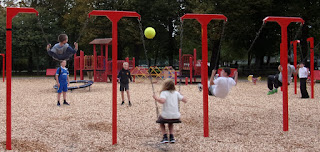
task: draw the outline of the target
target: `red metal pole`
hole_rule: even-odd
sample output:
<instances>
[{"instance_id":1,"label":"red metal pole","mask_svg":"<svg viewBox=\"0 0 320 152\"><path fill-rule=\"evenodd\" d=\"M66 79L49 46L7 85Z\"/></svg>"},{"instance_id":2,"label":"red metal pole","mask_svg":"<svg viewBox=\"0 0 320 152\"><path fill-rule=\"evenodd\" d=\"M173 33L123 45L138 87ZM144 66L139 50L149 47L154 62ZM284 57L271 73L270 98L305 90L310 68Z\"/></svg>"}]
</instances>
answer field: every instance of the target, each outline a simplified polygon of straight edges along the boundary
<instances>
[{"instance_id":1,"label":"red metal pole","mask_svg":"<svg viewBox=\"0 0 320 152\"><path fill-rule=\"evenodd\" d=\"M208 64L207 66L208 58L208 51L207 32L207 26L210 21L214 19L215 20L222 20L227 21L227 19L224 15L220 14L186 14L180 18L183 19L197 19L197 21L201 24L202 28L202 57L201 76L201 80L203 87L203 121L204 137L208 137L209 135L209 125L208 106L208 82L207 84L208 78Z\"/></svg>"},{"instance_id":2,"label":"red metal pole","mask_svg":"<svg viewBox=\"0 0 320 152\"><path fill-rule=\"evenodd\" d=\"M93 47L94 51L94 66L93 64L94 68L94 82L98 81L97 80L97 76L96 72L97 66L97 55L96 50L96 46L94 43Z\"/></svg>"},{"instance_id":3,"label":"red metal pole","mask_svg":"<svg viewBox=\"0 0 320 152\"><path fill-rule=\"evenodd\" d=\"M118 21L114 22L112 22L112 89L113 94L112 99L113 99L112 106L113 104L112 113L112 133L113 135L112 144L116 144L117 142L117 55L117 44L117 23Z\"/></svg>"},{"instance_id":4,"label":"red metal pole","mask_svg":"<svg viewBox=\"0 0 320 152\"><path fill-rule=\"evenodd\" d=\"M202 80L203 90L203 104L204 122L204 137L208 137L209 135L209 123L208 106L208 82L207 84L208 78L208 72L207 59L208 55L207 38L207 24L203 25L202 26L202 66L201 70L202 76L201 75Z\"/></svg>"},{"instance_id":5,"label":"red metal pole","mask_svg":"<svg viewBox=\"0 0 320 152\"><path fill-rule=\"evenodd\" d=\"M6 26L6 67L7 73L6 71L7 76L6 89L7 94L6 98L7 102L7 109L6 124L7 122L6 130L7 134L6 135L6 148L7 150L11 150L12 149L11 144L11 85L12 65L12 19L19 13L36 13L37 16L38 14L38 13L35 9L31 8L15 8L7 7Z\"/></svg>"},{"instance_id":6,"label":"red metal pole","mask_svg":"<svg viewBox=\"0 0 320 152\"><path fill-rule=\"evenodd\" d=\"M106 44L105 47L105 68L106 82L108 82L108 44Z\"/></svg>"},{"instance_id":7,"label":"red metal pole","mask_svg":"<svg viewBox=\"0 0 320 152\"><path fill-rule=\"evenodd\" d=\"M123 17L138 17L140 20L140 16L139 14L135 12L121 11L113 11L99 10L95 10L90 13L89 12L89 17L92 15L101 16L105 16L109 18L109 19L112 23L112 90L113 93L112 98L112 143L113 145L117 143L117 22Z\"/></svg>"},{"instance_id":8,"label":"red metal pole","mask_svg":"<svg viewBox=\"0 0 320 152\"><path fill-rule=\"evenodd\" d=\"M80 51L80 57L79 62L80 66L79 64L80 72L80 80L83 80L84 78L83 74L84 64L84 52L82 51Z\"/></svg>"},{"instance_id":9,"label":"red metal pole","mask_svg":"<svg viewBox=\"0 0 320 152\"><path fill-rule=\"evenodd\" d=\"M267 17L262 21L267 22L269 21L276 22L281 26L281 39L282 41L280 47L280 63L283 68L282 75L282 81L283 87L282 85L283 91L283 131L288 131L289 127L288 116L288 75L287 71L288 71L287 67L288 63L288 47L287 42L287 29L288 25L292 22L301 22L303 25L304 21L300 18L294 17Z\"/></svg>"},{"instance_id":10,"label":"red metal pole","mask_svg":"<svg viewBox=\"0 0 320 152\"><path fill-rule=\"evenodd\" d=\"M314 96L314 38L312 37L308 38L307 40L310 44L310 69L311 85L311 97L313 100Z\"/></svg>"},{"instance_id":11,"label":"red metal pole","mask_svg":"<svg viewBox=\"0 0 320 152\"><path fill-rule=\"evenodd\" d=\"M76 80L76 72L77 68L76 70L77 65L76 58L77 58L77 54L75 52L74 57L74 80ZM80 59L79 60L80 62ZM79 65L79 67L80 67L80 66Z\"/></svg>"},{"instance_id":12,"label":"red metal pole","mask_svg":"<svg viewBox=\"0 0 320 152\"><path fill-rule=\"evenodd\" d=\"M196 70L197 57L196 53L196 49L194 47L194 54L193 52L194 58L194 65L193 63L194 68L192 69ZM194 77L194 82L196 82L196 77Z\"/></svg>"},{"instance_id":13,"label":"red metal pole","mask_svg":"<svg viewBox=\"0 0 320 152\"><path fill-rule=\"evenodd\" d=\"M293 44L294 59L294 66L296 70L297 66L297 40L293 41L291 41L292 46ZM297 94L297 75L294 75L294 93Z\"/></svg>"},{"instance_id":14,"label":"red metal pole","mask_svg":"<svg viewBox=\"0 0 320 152\"><path fill-rule=\"evenodd\" d=\"M175 85L177 85L177 71L175 71Z\"/></svg>"},{"instance_id":15,"label":"red metal pole","mask_svg":"<svg viewBox=\"0 0 320 152\"><path fill-rule=\"evenodd\" d=\"M135 57L132 58L133 66L133 70L135 67Z\"/></svg>"},{"instance_id":16,"label":"red metal pole","mask_svg":"<svg viewBox=\"0 0 320 152\"><path fill-rule=\"evenodd\" d=\"M2 69L3 79L3 83L5 80L5 54L2 54L3 62Z\"/></svg>"},{"instance_id":17,"label":"red metal pole","mask_svg":"<svg viewBox=\"0 0 320 152\"><path fill-rule=\"evenodd\" d=\"M190 73L190 84L192 84L192 77L193 71L192 73L193 68L191 67L193 67L192 60L193 62L192 57L189 57L189 61Z\"/></svg>"},{"instance_id":18,"label":"red metal pole","mask_svg":"<svg viewBox=\"0 0 320 152\"><path fill-rule=\"evenodd\" d=\"M11 150L12 149L11 146L11 84L12 66L12 29L7 29L6 34L6 69L7 79L6 83L7 87L7 97L6 95L7 103L7 114L6 121L7 119L7 124L6 128L7 132L6 146L7 150Z\"/></svg>"},{"instance_id":19,"label":"red metal pole","mask_svg":"<svg viewBox=\"0 0 320 152\"><path fill-rule=\"evenodd\" d=\"M181 57L182 59L182 51L183 50L179 49L179 71L181 76L182 69L183 67ZM180 79L181 79L181 78L180 77Z\"/></svg>"},{"instance_id":20,"label":"red metal pole","mask_svg":"<svg viewBox=\"0 0 320 152\"><path fill-rule=\"evenodd\" d=\"M188 77L185 77L185 85L188 85Z\"/></svg>"}]
</instances>

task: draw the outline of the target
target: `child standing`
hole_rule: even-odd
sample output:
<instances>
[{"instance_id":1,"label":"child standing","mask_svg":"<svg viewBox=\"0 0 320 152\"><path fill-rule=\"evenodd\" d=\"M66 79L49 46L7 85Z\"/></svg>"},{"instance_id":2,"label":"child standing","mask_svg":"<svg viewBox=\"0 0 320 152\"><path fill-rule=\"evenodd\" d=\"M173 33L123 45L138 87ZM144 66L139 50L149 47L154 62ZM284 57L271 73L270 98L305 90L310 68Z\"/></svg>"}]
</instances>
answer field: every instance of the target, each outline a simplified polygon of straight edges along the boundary
<instances>
[{"instance_id":1,"label":"child standing","mask_svg":"<svg viewBox=\"0 0 320 152\"><path fill-rule=\"evenodd\" d=\"M58 68L56 72L56 76L55 76L58 88L58 93L57 97L58 103L57 101L57 106L60 106L60 98L62 91L63 93L63 97L64 101L63 104L65 105L69 105L66 100L66 92L68 91L69 79L69 74L68 69L64 66L66 66L66 60L64 60L59 64L62 65Z\"/></svg>"},{"instance_id":2,"label":"child standing","mask_svg":"<svg viewBox=\"0 0 320 152\"><path fill-rule=\"evenodd\" d=\"M169 142L165 128L165 123L168 123L168 125L170 136L170 142L175 144L175 140L173 134L173 123L181 123L180 118L179 105L178 101L182 101L185 103L187 102L186 98L183 97L180 93L175 90L175 86L173 81L170 79L166 79L164 82L160 95L158 98L155 94L153 97L155 100L163 105L162 111L156 123L160 123L160 128L163 135L163 139L162 139L161 143L167 143Z\"/></svg>"},{"instance_id":3,"label":"child standing","mask_svg":"<svg viewBox=\"0 0 320 152\"><path fill-rule=\"evenodd\" d=\"M74 49L69 46L68 41L68 36L65 34L61 34L58 37L58 41L60 42L56 44L51 48L50 49L51 45L52 44L48 44L47 47L47 51L50 56L55 59L60 61L63 60L68 60L73 55L77 52L78 48L78 44L76 42L74 43L75 47Z\"/></svg>"},{"instance_id":4,"label":"child standing","mask_svg":"<svg viewBox=\"0 0 320 152\"><path fill-rule=\"evenodd\" d=\"M122 101L121 105L125 104L124 103L124 91L126 91L129 104L129 106L132 106L130 99L129 88L129 78L132 83L132 79L129 69L128 71L129 67L129 66L128 62L124 62L123 65L122 71L121 69L120 71L117 77L118 77L118 81L120 78L120 88Z\"/></svg>"},{"instance_id":5,"label":"child standing","mask_svg":"<svg viewBox=\"0 0 320 152\"><path fill-rule=\"evenodd\" d=\"M298 69L300 82L300 87L301 95L302 97L300 98L309 98L309 97L306 87L306 83L309 73L308 69L305 66L303 62L302 61L299 65L300 68Z\"/></svg>"}]
</instances>

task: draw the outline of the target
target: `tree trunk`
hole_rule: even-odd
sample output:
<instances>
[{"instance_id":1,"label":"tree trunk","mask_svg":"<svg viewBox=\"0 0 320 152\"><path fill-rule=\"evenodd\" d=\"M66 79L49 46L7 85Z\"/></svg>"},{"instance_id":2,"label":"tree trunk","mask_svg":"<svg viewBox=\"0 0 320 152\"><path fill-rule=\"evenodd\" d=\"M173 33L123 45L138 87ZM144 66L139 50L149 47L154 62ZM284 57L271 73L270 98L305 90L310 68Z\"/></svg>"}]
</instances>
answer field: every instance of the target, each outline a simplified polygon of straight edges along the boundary
<instances>
[{"instance_id":1,"label":"tree trunk","mask_svg":"<svg viewBox=\"0 0 320 152\"><path fill-rule=\"evenodd\" d=\"M139 56L140 51L140 47L141 45L136 44L134 45L134 49L133 56L135 57L136 65L134 65L134 66L138 65L136 64L139 63L140 61L140 54Z\"/></svg>"},{"instance_id":2,"label":"tree trunk","mask_svg":"<svg viewBox=\"0 0 320 152\"><path fill-rule=\"evenodd\" d=\"M28 63L28 73L31 74L32 74L33 70L33 53L32 48L29 47Z\"/></svg>"},{"instance_id":3,"label":"tree trunk","mask_svg":"<svg viewBox=\"0 0 320 152\"><path fill-rule=\"evenodd\" d=\"M270 60L271 58L269 54L267 57L267 62L266 64L269 68L270 66Z\"/></svg>"}]
</instances>

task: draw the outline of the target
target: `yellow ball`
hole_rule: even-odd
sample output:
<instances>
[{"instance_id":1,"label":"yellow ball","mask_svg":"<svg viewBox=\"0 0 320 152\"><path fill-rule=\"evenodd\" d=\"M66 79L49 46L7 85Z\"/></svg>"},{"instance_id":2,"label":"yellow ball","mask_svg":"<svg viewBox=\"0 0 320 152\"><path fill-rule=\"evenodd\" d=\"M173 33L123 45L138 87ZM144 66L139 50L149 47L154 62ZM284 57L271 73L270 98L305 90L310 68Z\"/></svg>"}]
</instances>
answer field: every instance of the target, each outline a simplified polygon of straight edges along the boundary
<instances>
[{"instance_id":1,"label":"yellow ball","mask_svg":"<svg viewBox=\"0 0 320 152\"><path fill-rule=\"evenodd\" d=\"M145 37L149 39L153 39L156 34L155 29L151 27L147 27L144 32Z\"/></svg>"}]
</instances>

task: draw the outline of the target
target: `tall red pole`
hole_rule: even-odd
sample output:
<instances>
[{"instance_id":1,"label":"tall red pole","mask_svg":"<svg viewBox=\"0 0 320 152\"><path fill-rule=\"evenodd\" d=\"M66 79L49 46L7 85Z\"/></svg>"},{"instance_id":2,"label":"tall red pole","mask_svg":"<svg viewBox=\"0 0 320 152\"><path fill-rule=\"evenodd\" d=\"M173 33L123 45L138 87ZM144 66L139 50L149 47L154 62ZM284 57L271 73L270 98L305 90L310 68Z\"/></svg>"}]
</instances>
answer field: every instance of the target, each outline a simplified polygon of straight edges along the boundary
<instances>
[{"instance_id":1,"label":"tall red pole","mask_svg":"<svg viewBox=\"0 0 320 152\"><path fill-rule=\"evenodd\" d=\"M80 80L84 80L83 72L84 66L84 52L82 51L80 51L80 57L79 62L80 66L79 64L80 70Z\"/></svg>"},{"instance_id":2,"label":"tall red pole","mask_svg":"<svg viewBox=\"0 0 320 152\"><path fill-rule=\"evenodd\" d=\"M105 77L107 83L108 81L108 44L105 44L105 73L106 79Z\"/></svg>"},{"instance_id":3,"label":"tall red pole","mask_svg":"<svg viewBox=\"0 0 320 152\"><path fill-rule=\"evenodd\" d=\"M179 69L180 80L181 82L182 69L183 71L182 67L183 69L182 60L182 51L180 47L179 52Z\"/></svg>"},{"instance_id":4,"label":"tall red pole","mask_svg":"<svg viewBox=\"0 0 320 152\"><path fill-rule=\"evenodd\" d=\"M293 45L294 59L294 66L296 70L297 67L297 43L301 43L300 42L299 40L294 40L296 41L292 41L289 43ZM294 75L294 93L297 94L297 75Z\"/></svg>"},{"instance_id":5,"label":"tall red pole","mask_svg":"<svg viewBox=\"0 0 320 152\"><path fill-rule=\"evenodd\" d=\"M177 71L175 71L175 78L174 76L175 81L175 85L177 85Z\"/></svg>"},{"instance_id":6,"label":"tall red pole","mask_svg":"<svg viewBox=\"0 0 320 152\"><path fill-rule=\"evenodd\" d=\"M75 52L74 57L74 80L76 80L76 75L77 77L76 73L77 69L76 68L78 63L76 61L77 55ZM80 62L80 57L79 60ZM80 68L80 65L79 66Z\"/></svg>"},{"instance_id":7,"label":"tall red pole","mask_svg":"<svg viewBox=\"0 0 320 152\"><path fill-rule=\"evenodd\" d=\"M194 47L194 53L193 51L194 58L193 68L194 67L193 69L196 71L197 57L196 53L196 49ZM194 82L196 82L196 77L194 77Z\"/></svg>"},{"instance_id":8,"label":"tall red pole","mask_svg":"<svg viewBox=\"0 0 320 152\"><path fill-rule=\"evenodd\" d=\"M192 60L193 62L192 57L189 57L189 61L190 73L190 84L192 84L192 77L193 73L192 70L193 72L193 67Z\"/></svg>"},{"instance_id":9,"label":"tall red pole","mask_svg":"<svg viewBox=\"0 0 320 152\"><path fill-rule=\"evenodd\" d=\"M310 44L310 69L311 85L311 97L313 100L314 96L314 38L312 37L308 38L307 40Z\"/></svg>"},{"instance_id":10,"label":"tall red pole","mask_svg":"<svg viewBox=\"0 0 320 152\"><path fill-rule=\"evenodd\" d=\"M263 23L270 22L277 22L281 27L281 41L282 39L280 46L280 63L283 68L282 75L282 81L283 87L282 85L283 93L283 131L288 131L289 127L288 114L288 72L287 74L288 68L287 69L288 61L288 52L287 29L288 25L292 22L299 22L303 24L304 23L303 19L296 17L266 17L263 21L265 22Z\"/></svg>"},{"instance_id":11,"label":"tall red pole","mask_svg":"<svg viewBox=\"0 0 320 152\"><path fill-rule=\"evenodd\" d=\"M140 20L140 16L139 14L135 12L123 11L115 11L99 10L95 10L89 13L89 18L91 15L100 16L106 16L112 23L112 90L113 93L112 98L112 143L113 145L117 143L117 22L123 17L138 17Z\"/></svg>"},{"instance_id":12,"label":"tall red pole","mask_svg":"<svg viewBox=\"0 0 320 152\"><path fill-rule=\"evenodd\" d=\"M93 51L94 59L94 63L93 61L94 65L93 64L94 72L94 82L98 81L97 80L96 76L97 77L96 71L97 67L97 55L96 50L96 46L94 43L93 48L94 53Z\"/></svg>"},{"instance_id":13,"label":"tall red pole","mask_svg":"<svg viewBox=\"0 0 320 152\"><path fill-rule=\"evenodd\" d=\"M7 134L6 135L6 148L7 150L11 150L12 149L11 146L11 86L12 66L12 19L19 13L36 13L37 16L38 14L38 13L35 9L31 8L17 8L7 7L6 26L6 71L7 76L6 89L7 94L6 98L7 102L7 109L6 124L7 122L6 130Z\"/></svg>"},{"instance_id":14,"label":"tall red pole","mask_svg":"<svg viewBox=\"0 0 320 152\"><path fill-rule=\"evenodd\" d=\"M209 135L209 125L208 106L208 82L207 84L208 78L208 68L207 64L208 60L208 52L207 33L207 27L208 23L212 20L222 20L227 21L227 19L224 15L220 14L186 14L180 18L182 19L180 20L187 19L197 19L197 21L201 24L202 28L202 57L201 76L201 80L203 87L203 121L204 137L208 137Z\"/></svg>"},{"instance_id":15,"label":"tall red pole","mask_svg":"<svg viewBox=\"0 0 320 152\"><path fill-rule=\"evenodd\" d=\"M112 136L113 134L112 144L116 144L117 142L117 104L117 66L117 58L118 54L117 49L118 46L117 41L117 24L118 20L112 22L112 87L113 91L112 99L113 99L112 103L113 107L112 112L112 125L113 123L112 130Z\"/></svg>"}]
</instances>

